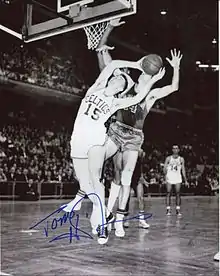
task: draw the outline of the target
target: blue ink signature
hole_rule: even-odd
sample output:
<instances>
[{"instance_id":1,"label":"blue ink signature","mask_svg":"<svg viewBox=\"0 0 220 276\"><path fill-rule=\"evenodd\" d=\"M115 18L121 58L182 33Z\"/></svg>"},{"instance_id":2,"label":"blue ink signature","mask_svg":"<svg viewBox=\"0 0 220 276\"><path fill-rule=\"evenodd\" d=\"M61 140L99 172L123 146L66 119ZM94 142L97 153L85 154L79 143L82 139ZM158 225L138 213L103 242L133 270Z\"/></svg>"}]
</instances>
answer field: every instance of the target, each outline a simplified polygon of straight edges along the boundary
<instances>
[{"instance_id":1,"label":"blue ink signature","mask_svg":"<svg viewBox=\"0 0 220 276\"><path fill-rule=\"evenodd\" d=\"M70 213L66 213L62 216L58 218L53 218L52 222L49 227L49 223L48 219L52 217L53 215L58 214L68 205L65 205L56 210L28 229L33 229L35 228L43 222L46 222L46 225L44 227L44 231L45 237L49 237L49 230L54 230L58 228L59 227L61 227L68 222L69 222L69 232L59 235L49 241L50 242L51 242L63 239L68 239L69 237L69 241L71 244L74 237L78 240L80 240L80 236L81 237L92 239L94 238L88 233L87 233L79 228L79 214L75 214L74 208L83 200L86 198L84 197L83 197L74 205L71 212ZM103 208L100 197L96 194L95 193L91 193L86 196L90 196L93 195L97 197L100 205L101 214L102 218L102 223L99 227L99 232L101 229L101 234L103 234L105 230L105 226L109 224L110 223L104 223L105 220ZM141 219L145 220L151 218L153 214L139 214L139 215L121 220L114 221L114 223L130 220L137 219ZM73 218L77 219L76 220L76 224L74 225L72 221Z\"/></svg>"},{"instance_id":2,"label":"blue ink signature","mask_svg":"<svg viewBox=\"0 0 220 276\"><path fill-rule=\"evenodd\" d=\"M60 213L66 206L66 205L62 207L61 207L53 212L49 215L34 225L29 228L33 229L44 222L45 222L44 228L44 233L45 237L49 237L49 230L53 231L59 227L61 227L68 222L70 226L69 227L69 231L58 236L50 240L49 242L51 242L62 239L67 239L68 237L71 244L74 237L78 240L80 240L80 237L89 238L89 239L93 239L93 237L89 234L79 228L79 215L74 213L73 209L70 213L66 213L62 216L58 218L53 218L52 222L49 225L49 221L48 219L54 215ZM72 218L76 218L76 221L75 226L72 220L74 219Z\"/></svg>"}]
</instances>

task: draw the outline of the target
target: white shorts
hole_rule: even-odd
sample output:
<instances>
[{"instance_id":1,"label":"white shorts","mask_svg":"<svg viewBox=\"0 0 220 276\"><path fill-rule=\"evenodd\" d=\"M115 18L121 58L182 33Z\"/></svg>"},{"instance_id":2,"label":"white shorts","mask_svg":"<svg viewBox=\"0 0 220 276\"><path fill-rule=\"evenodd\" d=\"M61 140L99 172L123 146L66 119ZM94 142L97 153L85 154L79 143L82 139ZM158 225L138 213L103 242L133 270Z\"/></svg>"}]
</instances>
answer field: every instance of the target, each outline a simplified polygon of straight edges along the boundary
<instances>
[{"instance_id":1,"label":"white shorts","mask_svg":"<svg viewBox=\"0 0 220 276\"><path fill-rule=\"evenodd\" d=\"M88 158L88 153L91 148L95 146L100 146L104 145L108 137L106 133L106 129L99 129L98 131L94 129L93 131L89 131L84 128L83 130L79 131L73 131L73 132L70 143L71 149L71 157L74 158Z\"/></svg>"},{"instance_id":2,"label":"white shorts","mask_svg":"<svg viewBox=\"0 0 220 276\"><path fill-rule=\"evenodd\" d=\"M182 178L172 178L166 177L166 181L167 183L172 185L181 184L182 182Z\"/></svg>"}]
</instances>

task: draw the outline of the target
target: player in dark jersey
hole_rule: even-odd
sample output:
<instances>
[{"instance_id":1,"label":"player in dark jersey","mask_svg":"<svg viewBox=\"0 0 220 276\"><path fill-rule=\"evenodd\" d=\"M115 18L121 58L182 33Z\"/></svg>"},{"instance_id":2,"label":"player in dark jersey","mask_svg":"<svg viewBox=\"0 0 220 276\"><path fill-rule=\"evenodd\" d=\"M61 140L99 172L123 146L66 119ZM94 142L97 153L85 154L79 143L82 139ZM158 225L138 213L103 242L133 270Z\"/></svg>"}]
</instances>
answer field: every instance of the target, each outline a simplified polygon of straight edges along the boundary
<instances>
[{"instance_id":1,"label":"player in dark jersey","mask_svg":"<svg viewBox=\"0 0 220 276\"><path fill-rule=\"evenodd\" d=\"M109 212L112 212L113 207L121 189L121 196L119 202L119 207L116 214L116 220L121 222L115 223L116 230L115 232L116 236L123 237L125 234L123 227L123 218L126 213L126 206L129 196L132 177L138 157L138 155L144 140L143 128L145 119L156 100L165 97L179 89L179 69L182 56L180 52L177 53L175 48L171 53L171 59L167 58L167 60L173 68L173 79L170 85L151 90L143 101L136 105L122 110L119 110L116 115L116 122L111 124L108 133L109 138L118 148L118 154L114 157L115 169L115 180L112 182L108 204L108 208ZM131 94L137 94L145 87L152 76L142 73L139 78L137 84L125 95L120 96L125 97ZM98 51L99 64L103 66L107 65L112 60L108 50L112 48L105 45L100 45ZM111 22L106 32L105 43L107 40L107 34L109 35L112 29L116 26L121 25L116 19L115 21ZM102 60L100 57L102 54Z\"/></svg>"}]
</instances>

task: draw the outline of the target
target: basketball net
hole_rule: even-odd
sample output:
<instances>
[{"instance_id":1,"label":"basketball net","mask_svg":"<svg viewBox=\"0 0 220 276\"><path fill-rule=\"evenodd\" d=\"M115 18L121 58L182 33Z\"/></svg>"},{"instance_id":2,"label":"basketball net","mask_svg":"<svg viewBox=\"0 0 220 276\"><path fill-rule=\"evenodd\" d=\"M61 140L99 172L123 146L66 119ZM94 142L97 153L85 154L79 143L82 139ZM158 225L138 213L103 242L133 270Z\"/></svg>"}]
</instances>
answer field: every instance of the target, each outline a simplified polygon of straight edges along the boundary
<instances>
[{"instance_id":1,"label":"basketball net","mask_svg":"<svg viewBox=\"0 0 220 276\"><path fill-rule=\"evenodd\" d=\"M105 31L108 26L109 22L107 21L108 22L104 22L88 26L83 28L86 34L87 38L87 45L88 49L95 50L97 47Z\"/></svg>"}]
</instances>

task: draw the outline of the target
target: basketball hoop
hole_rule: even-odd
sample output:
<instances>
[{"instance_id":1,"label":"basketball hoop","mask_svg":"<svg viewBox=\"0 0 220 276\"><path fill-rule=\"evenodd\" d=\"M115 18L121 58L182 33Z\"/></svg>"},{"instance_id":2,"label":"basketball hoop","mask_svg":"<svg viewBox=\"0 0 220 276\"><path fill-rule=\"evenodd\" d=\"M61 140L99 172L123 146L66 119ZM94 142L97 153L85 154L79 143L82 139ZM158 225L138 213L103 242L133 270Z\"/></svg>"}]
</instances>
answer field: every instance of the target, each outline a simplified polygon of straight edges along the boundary
<instances>
[{"instance_id":1,"label":"basketball hoop","mask_svg":"<svg viewBox=\"0 0 220 276\"><path fill-rule=\"evenodd\" d=\"M108 26L109 22L107 21L108 22L104 22L88 26L83 28L86 34L87 38L87 43L88 49L95 50L97 47L105 31Z\"/></svg>"}]
</instances>

